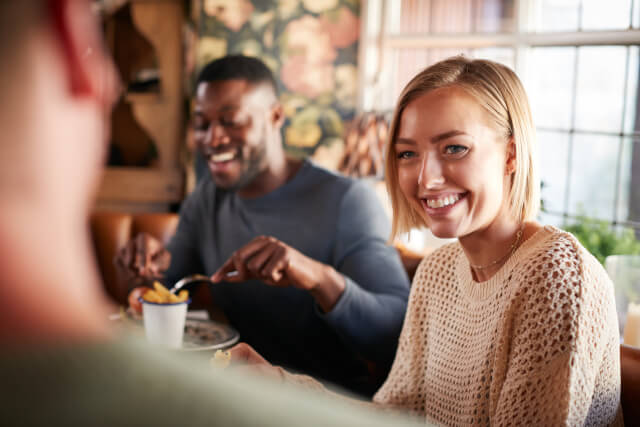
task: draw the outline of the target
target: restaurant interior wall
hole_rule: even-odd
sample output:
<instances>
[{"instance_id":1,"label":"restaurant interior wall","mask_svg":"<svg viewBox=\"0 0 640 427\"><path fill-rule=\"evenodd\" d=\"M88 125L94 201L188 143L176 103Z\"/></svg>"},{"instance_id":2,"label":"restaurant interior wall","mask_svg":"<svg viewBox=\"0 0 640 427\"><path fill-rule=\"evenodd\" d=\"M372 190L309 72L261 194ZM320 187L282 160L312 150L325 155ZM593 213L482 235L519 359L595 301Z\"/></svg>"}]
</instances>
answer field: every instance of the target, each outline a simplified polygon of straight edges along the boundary
<instances>
[{"instance_id":1,"label":"restaurant interior wall","mask_svg":"<svg viewBox=\"0 0 640 427\"><path fill-rule=\"evenodd\" d=\"M357 99L357 79L358 41L360 33L360 0L310 0L288 1L266 0L199 0L192 3L197 15L196 21L198 40L196 69L210 61L228 54L241 54L258 57L270 67L276 78L286 116L283 132L286 150L292 155L303 157L313 154L317 148L342 145L345 123L353 118Z\"/></svg>"}]
</instances>

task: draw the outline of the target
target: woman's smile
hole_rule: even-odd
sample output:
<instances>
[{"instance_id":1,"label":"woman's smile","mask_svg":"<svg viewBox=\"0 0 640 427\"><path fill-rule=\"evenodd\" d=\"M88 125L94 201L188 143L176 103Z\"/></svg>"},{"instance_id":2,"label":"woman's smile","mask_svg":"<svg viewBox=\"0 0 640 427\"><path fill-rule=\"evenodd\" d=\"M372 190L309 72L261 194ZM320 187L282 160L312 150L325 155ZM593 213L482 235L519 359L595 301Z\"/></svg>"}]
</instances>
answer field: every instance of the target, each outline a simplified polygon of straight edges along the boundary
<instances>
[{"instance_id":1,"label":"woman's smile","mask_svg":"<svg viewBox=\"0 0 640 427\"><path fill-rule=\"evenodd\" d=\"M468 192L453 193L449 192L436 195L431 195L426 197L420 198L420 202L426 214L431 217L445 216L451 212L468 194Z\"/></svg>"}]
</instances>

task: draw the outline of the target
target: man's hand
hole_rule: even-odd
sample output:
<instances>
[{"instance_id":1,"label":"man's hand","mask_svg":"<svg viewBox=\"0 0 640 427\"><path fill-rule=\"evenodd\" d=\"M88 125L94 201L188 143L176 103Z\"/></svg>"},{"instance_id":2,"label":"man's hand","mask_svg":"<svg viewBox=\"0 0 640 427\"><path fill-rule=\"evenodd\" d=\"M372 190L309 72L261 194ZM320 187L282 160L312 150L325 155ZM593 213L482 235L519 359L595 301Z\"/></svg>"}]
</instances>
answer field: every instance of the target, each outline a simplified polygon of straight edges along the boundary
<instances>
[{"instance_id":1,"label":"man's hand","mask_svg":"<svg viewBox=\"0 0 640 427\"><path fill-rule=\"evenodd\" d=\"M133 239L126 244L117 254L114 261L119 274L126 282L131 287L147 284L153 280L161 278L163 273L169 266L171 257L169 253L158 240L145 233L140 233Z\"/></svg>"},{"instance_id":2,"label":"man's hand","mask_svg":"<svg viewBox=\"0 0 640 427\"><path fill-rule=\"evenodd\" d=\"M344 278L330 266L323 264L304 255L295 249L272 237L260 236L235 252L218 270L212 277L212 281L241 282L251 279L257 279L272 286L284 287L290 286L309 291L316 300L319 306L326 312L330 311L344 291L345 285ZM235 275L229 274L236 271Z\"/></svg>"}]
</instances>

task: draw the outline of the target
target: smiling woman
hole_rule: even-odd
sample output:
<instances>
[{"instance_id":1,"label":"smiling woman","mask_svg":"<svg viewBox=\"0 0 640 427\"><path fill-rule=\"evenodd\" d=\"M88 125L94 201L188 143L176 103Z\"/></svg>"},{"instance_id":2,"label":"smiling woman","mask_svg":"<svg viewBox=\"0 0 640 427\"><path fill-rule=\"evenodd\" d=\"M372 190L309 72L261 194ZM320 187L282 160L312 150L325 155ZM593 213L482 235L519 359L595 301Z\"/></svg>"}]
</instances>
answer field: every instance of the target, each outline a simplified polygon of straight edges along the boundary
<instances>
[{"instance_id":1,"label":"smiling woman","mask_svg":"<svg viewBox=\"0 0 640 427\"><path fill-rule=\"evenodd\" d=\"M617 324L611 282L597 261L569 234L533 221L540 205L535 162L535 134L526 94L517 76L509 68L490 61L454 57L429 67L413 78L402 92L392 122L386 161L386 180L394 212L394 234L416 227L428 227L437 237L458 238L458 242L446 245L423 260L415 276L398 353L389 377L374 398L375 403L411 409L436 422L458 424L511 424L515 421L529 425L606 425L620 422L620 383Z\"/></svg>"},{"instance_id":2,"label":"smiling woman","mask_svg":"<svg viewBox=\"0 0 640 427\"><path fill-rule=\"evenodd\" d=\"M400 96L393 118L386 160L386 180L394 211L394 233L406 231L413 227L428 227L438 237L458 238L456 242L443 246L423 259L415 275L396 356L389 377L374 396L373 405L407 410L439 425L614 425L621 424L619 339L612 284L600 264L568 233L533 221L539 204L534 151L535 137L527 97L517 76L509 68L490 61L454 57L428 67L411 80ZM301 377L283 373L285 380L303 384Z\"/></svg>"}]
</instances>

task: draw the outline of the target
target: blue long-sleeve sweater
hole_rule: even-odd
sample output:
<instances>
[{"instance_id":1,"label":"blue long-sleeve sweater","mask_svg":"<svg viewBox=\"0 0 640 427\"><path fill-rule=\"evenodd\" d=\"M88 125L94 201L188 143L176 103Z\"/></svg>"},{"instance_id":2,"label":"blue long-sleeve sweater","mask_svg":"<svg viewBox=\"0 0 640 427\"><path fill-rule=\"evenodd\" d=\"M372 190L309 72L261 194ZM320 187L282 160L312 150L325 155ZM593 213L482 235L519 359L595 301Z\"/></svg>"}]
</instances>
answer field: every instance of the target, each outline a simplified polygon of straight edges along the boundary
<instances>
[{"instance_id":1,"label":"blue long-sleeve sweater","mask_svg":"<svg viewBox=\"0 0 640 427\"><path fill-rule=\"evenodd\" d=\"M235 251L259 235L273 236L318 261L332 266L345 277L346 285L345 291L331 312L322 314L309 293L295 288L274 288L256 280L238 284L222 283L211 288L214 300L241 335L241 340L247 342L272 363L325 379L349 388L367 373L363 358L388 369L393 359L406 308L409 290L409 281L396 251L385 243L389 233L389 222L370 184L336 175L305 161L295 176L285 184L267 195L252 199L242 199L235 193L217 189L211 179L204 179L182 206L177 232L168 247L173 259L166 278L171 282L191 273L213 274Z\"/></svg>"}]
</instances>

